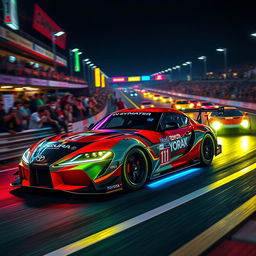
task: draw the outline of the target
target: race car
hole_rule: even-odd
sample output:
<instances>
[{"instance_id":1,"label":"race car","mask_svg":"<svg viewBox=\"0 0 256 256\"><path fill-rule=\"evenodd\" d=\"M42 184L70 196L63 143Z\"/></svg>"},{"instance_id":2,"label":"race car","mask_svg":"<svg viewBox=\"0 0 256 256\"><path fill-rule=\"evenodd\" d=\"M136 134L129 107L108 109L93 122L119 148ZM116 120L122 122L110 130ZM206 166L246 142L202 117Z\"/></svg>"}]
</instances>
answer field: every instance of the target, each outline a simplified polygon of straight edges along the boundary
<instances>
[{"instance_id":1,"label":"race car","mask_svg":"<svg viewBox=\"0 0 256 256\"><path fill-rule=\"evenodd\" d=\"M138 93L133 90L131 90L129 94L131 97L135 97L138 96Z\"/></svg>"},{"instance_id":2,"label":"race car","mask_svg":"<svg viewBox=\"0 0 256 256\"><path fill-rule=\"evenodd\" d=\"M172 108L179 110L192 109L193 107L193 106L188 100L180 99L176 99L178 100L174 100L172 106Z\"/></svg>"},{"instance_id":3,"label":"race car","mask_svg":"<svg viewBox=\"0 0 256 256\"><path fill-rule=\"evenodd\" d=\"M190 106L192 106L192 108L201 108L202 105L200 101L196 100L190 100Z\"/></svg>"},{"instance_id":4,"label":"race car","mask_svg":"<svg viewBox=\"0 0 256 256\"><path fill-rule=\"evenodd\" d=\"M219 106L208 101L205 101L201 102L201 108L204 109L215 109L219 108Z\"/></svg>"},{"instance_id":5,"label":"race car","mask_svg":"<svg viewBox=\"0 0 256 256\"><path fill-rule=\"evenodd\" d=\"M140 107L142 109L148 108L152 108L155 107L153 103L152 105L152 102L148 101L142 101Z\"/></svg>"},{"instance_id":6,"label":"race car","mask_svg":"<svg viewBox=\"0 0 256 256\"><path fill-rule=\"evenodd\" d=\"M145 96L149 96L150 92L146 91L144 91L143 94Z\"/></svg>"},{"instance_id":7,"label":"race car","mask_svg":"<svg viewBox=\"0 0 256 256\"><path fill-rule=\"evenodd\" d=\"M166 96L161 96L160 100L161 100L162 103L172 103L173 101L172 97Z\"/></svg>"},{"instance_id":8,"label":"race car","mask_svg":"<svg viewBox=\"0 0 256 256\"><path fill-rule=\"evenodd\" d=\"M208 121L208 125L214 129L216 131L218 131L226 129L232 129L237 128L245 132L250 130L250 120L247 112L244 113L234 107L224 107L224 113L220 116L217 112L213 112L206 116Z\"/></svg>"},{"instance_id":9,"label":"race car","mask_svg":"<svg viewBox=\"0 0 256 256\"><path fill-rule=\"evenodd\" d=\"M63 191L74 193L108 193L120 190L133 191L142 188L147 181L155 179L172 172L197 165L210 165L214 157L221 152L221 146L217 144L217 138L212 129L191 119L182 112L169 108L148 108L146 109L125 109L110 114L86 131L70 134L63 134L46 138L35 144L25 151L19 165L18 175L12 186L36 188Z\"/></svg>"},{"instance_id":10,"label":"race car","mask_svg":"<svg viewBox=\"0 0 256 256\"><path fill-rule=\"evenodd\" d=\"M153 100L158 101L160 100L161 96L158 94L154 94L153 96Z\"/></svg>"}]
</instances>

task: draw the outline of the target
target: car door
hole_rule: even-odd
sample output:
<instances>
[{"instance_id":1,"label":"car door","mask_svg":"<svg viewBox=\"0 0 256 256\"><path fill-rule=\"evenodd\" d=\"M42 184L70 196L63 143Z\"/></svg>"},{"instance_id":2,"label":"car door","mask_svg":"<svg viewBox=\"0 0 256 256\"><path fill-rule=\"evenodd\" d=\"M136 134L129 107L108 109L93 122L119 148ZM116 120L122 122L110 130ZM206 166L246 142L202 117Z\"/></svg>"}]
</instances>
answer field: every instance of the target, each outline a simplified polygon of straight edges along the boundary
<instances>
[{"instance_id":1,"label":"car door","mask_svg":"<svg viewBox=\"0 0 256 256\"><path fill-rule=\"evenodd\" d=\"M163 170L167 168L165 166L171 165L175 167L186 163L185 157L181 162L182 155L183 157L189 150L190 143L192 136L192 128L189 121L189 118L184 115L177 113L167 112L169 113L164 113L160 122L160 128L163 132L160 132L161 135L159 149L160 162L159 160L160 168L164 166ZM173 129L164 129L167 123L171 123L176 123L177 127Z\"/></svg>"}]
</instances>

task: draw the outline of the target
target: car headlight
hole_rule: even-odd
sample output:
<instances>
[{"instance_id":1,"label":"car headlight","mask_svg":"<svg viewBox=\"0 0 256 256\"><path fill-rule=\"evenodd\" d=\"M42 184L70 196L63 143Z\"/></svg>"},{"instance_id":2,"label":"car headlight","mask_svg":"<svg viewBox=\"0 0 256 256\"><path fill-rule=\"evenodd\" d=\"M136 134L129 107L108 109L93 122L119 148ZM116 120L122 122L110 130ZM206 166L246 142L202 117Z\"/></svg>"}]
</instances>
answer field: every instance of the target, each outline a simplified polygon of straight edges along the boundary
<instances>
[{"instance_id":1,"label":"car headlight","mask_svg":"<svg viewBox=\"0 0 256 256\"><path fill-rule=\"evenodd\" d=\"M141 109L144 109L145 108L142 104L141 107Z\"/></svg>"},{"instance_id":2,"label":"car headlight","mask_svg":"<svg viewBox=\"0 0 256 256\"><path fill-rule=\"evenodd\" d=\"M153 108L154 106L152 103L151 107Z\"/></svg>"},{"instance_id":3,"label":"car headlight","mask_svg":"<svg viewBox=\"0 0 256 256\"><path fill-rule=\"evenodd\" d=\"M241 126L244 128L249 128L249 121L248 120L244 120L241 122Z\"/></svg>"},{"instance_id":4,"label":"car headlight","mask_svg":"<svg viewBox=\"0 0 256 256\"><path fill-rule=\"evenodd\" d=\"M63 166L70 165L87 163L94 162L98 162L110 159L112 159L113 155L113 152L109 151L98 151L96 152L91 152L80 154L74 157L67 161L65 161L59 164L56 165L61 166Z\"/></svg>"},{"instance_id":5,"label":"car headlight","mask_svg":"<svg viewBox=\"0 0 256 256\"><path fill-rule=\"evenodd\" d=\"M191 108L195 107L194 106L194 104L192 103L188 106Z\"/></svg>"},{"instance_id":6,"label":"car headlight","mask_svg":"<svg viewBox=\"0 0 256 256\"><path fill-rule=\"evenodd\" d=\"M212 126L214 129L215 130L219 130L221 128L222 124L220 122L216 121L215 120L212 124Z\"/></svg>"},{"instance_id":7,"label":"car headlight","mask_svg":"<svg viewBox=\"0 0 256 256\"><path fill-rule=\"evenodd\" d=\"M29 164L30 156L30 149L27 149L24 153L22 157L22 161L26 164Z\"/></svg>"},{"instance_id":8,"label":"car headlight","mask_svg":"<svg viewBox=\"0 0 256 256\"><path fill-rule=\"evenodd\" d=\"M177 105L176 106L177 109L181 109L181 106Z\"/></svg>"}]
</instances>

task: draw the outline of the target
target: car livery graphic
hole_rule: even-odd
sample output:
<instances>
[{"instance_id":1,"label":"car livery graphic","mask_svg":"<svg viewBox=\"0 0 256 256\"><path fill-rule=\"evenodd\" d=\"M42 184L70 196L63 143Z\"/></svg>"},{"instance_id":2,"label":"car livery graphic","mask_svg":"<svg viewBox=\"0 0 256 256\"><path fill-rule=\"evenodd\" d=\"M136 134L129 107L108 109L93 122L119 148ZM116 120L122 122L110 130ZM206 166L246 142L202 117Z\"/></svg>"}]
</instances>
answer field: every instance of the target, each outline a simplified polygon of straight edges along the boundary
<instances>
[{"instance_id":1,"label":"car livery graphic","mask_svg":"<svg viewBox=\"0 0 256 256\"><path fill-rule=\"evenodd\" d=\"M221 152L221 146L217 144L217 138L212 129L188 117L185 113L169 108L149 108L145 109L126 109L115 112L107 116L95 125L88 131L78 133L53 136L40 141L26 150L19 165L18 175L12 186L28 187L67 191L73 193L107 193L122 190L133 191L141 188L148 181L175 171L199 164L204 165L211 164L213 157Z\"/></svg>"}]
</instances>

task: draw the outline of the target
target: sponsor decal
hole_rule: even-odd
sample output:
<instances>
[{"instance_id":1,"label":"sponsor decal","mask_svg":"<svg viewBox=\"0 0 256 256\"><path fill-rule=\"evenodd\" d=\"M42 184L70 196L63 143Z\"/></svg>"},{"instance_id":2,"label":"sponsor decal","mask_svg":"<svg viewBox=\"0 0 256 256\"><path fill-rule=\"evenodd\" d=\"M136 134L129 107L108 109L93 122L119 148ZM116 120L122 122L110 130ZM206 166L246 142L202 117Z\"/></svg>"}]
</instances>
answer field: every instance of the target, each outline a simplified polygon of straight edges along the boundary
<instances>
[{"instance_id":1,"label":"sponsor decal","mask_svg":"<svg viewBox=\"0 0 256 256\"><path fill-rule=\"evenodd\" d=\"M116 185L107 186L107 190L109 190L107 191L117 189L121 187L121 185L119 184L114 184Z\"/></svg>"},{"instance_id":2,"label":"sponsor decal","mask_svg":"<svg viewBox=\"0 0 256 256\"><path fill-rule=\"evenodd\" d=\"M48 143L44 145L42 145L42 148L53 149L57 149L55 150L61 149L65 149L76 150L77 148L76 146L72 146L68 144L56 144Z\"/></svg>"},{"instance_id":3,"label":"sponsor decal","mask_svg":"<svg viewBox=\"0 0 256 256\"><path fill-rule=\"evenodd\" d=\"M44 155L40 155L36 157L36 161L39 162L40 162L44 161L46 157Z\"/></svg>"},{"instance_id":4,"label":"sponsor decal","mask_svg":"<svg viewBox=\"0 0 256 256\"><path fill-rule=\"evenodd\" d=\"M113 116L124 116L128 115L135 116L151 116L152 113L150 112L121 112L119 113L113 113Z\"/></svg>"},{"instance_id":5,"label":"sponsor decal","mask_svg":"<svg viewBox=\"0 0 256 256\"><path fill-rule=\"evenodd\" d=\"M160 151L160 166L165 165L169 163L170 163L171 157L171 152L170 148L166 148L161 150Z\"/></svg>"}]
</instances>

